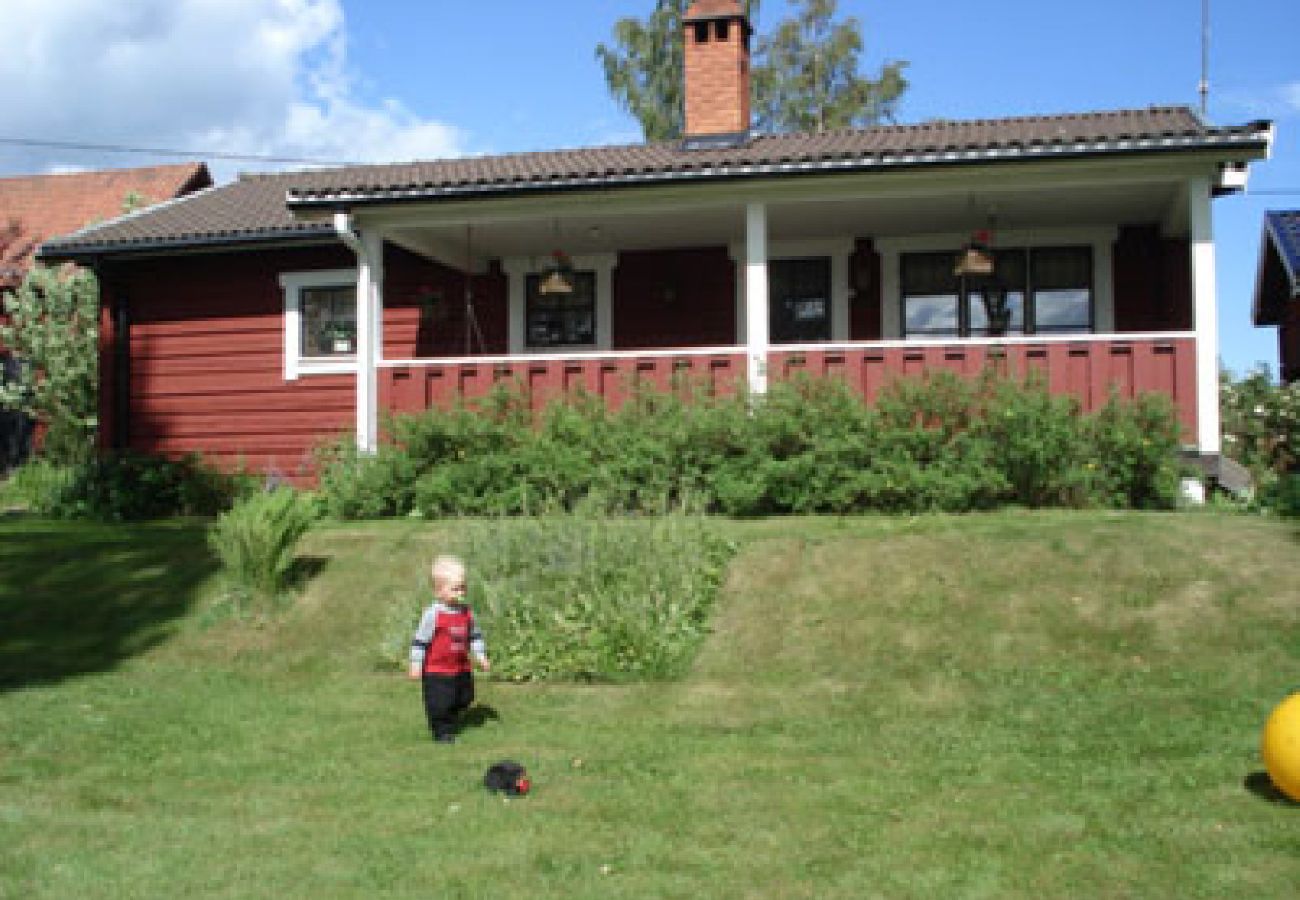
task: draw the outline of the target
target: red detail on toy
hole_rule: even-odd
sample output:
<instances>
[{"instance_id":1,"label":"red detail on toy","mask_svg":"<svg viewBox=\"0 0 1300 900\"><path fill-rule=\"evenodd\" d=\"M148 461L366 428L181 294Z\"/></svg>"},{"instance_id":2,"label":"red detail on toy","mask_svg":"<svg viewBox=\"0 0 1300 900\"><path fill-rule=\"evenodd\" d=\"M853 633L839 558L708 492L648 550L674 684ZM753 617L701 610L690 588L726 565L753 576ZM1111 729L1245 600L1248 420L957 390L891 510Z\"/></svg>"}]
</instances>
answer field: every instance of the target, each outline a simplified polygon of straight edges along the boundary
<instances>
[{"instance_id":1,"label":"red detail on toy","mask_svg":"<svg viewBox=\"0 0 1300 900\"><path fill-rule=\"evenodd\" d=\"M530 779L526 778L521 778L516 782L516 786L520 794L526 794L530 791L531 785Z\"/></svg>"}]
</instances>

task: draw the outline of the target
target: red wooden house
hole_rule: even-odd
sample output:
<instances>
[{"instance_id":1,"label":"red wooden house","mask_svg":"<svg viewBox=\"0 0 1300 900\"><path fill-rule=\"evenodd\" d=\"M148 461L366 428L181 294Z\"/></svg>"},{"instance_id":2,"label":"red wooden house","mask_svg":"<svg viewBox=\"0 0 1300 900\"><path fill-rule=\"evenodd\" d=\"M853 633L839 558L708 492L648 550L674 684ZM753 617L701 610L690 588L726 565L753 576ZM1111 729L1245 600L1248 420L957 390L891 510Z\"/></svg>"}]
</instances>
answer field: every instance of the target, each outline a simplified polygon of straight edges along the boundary
<instances>
[{"instance_id":1,"label":"red wooden house","mask_svg":"<svg viewBox=\"0 0 1300 900\"><path fill-rule=\"evenodd\" d=\"M1095 407L1110 393L1166 392L1179 406L1188 446L1212 457L1220 451L1212 200L1243 188L1249 163L1268 156L1272 125L1209 126L1185 108L1159 108L983 121L947 121L812 134L753 135L748 130L749 27L736 0L699 1L686 16L686 138L677 142L257 175L44 245L44 255L94 266L103 284L104 445L165 452L198 451L219 460L297 473L321 438L354 431L360 448L375 447L382 412L416 410L483 393L503 379L518 379L538 399L579 386L617 401L633 377L665 383L686 370L728 389L742 383L755 392L797 370L843 377L870 398L887 378L941 368L975 374L993 357L1017 370L1041 369L1052 387Z\"/></svg>"}]
</instances>

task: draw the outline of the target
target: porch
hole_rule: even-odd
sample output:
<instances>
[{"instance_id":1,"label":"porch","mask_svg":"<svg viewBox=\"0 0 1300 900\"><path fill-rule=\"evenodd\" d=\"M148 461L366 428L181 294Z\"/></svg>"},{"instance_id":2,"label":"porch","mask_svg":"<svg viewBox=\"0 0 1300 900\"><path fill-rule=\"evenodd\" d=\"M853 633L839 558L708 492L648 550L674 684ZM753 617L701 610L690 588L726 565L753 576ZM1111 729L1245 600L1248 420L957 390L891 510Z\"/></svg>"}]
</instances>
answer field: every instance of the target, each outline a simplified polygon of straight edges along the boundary
<instances>
[{"instance_id":1,"label":"porch","mask_svg":"<svg viewBox=\"0 0 1300 900\"><path fill-rule=\"evenodd\" d=\"M902 340L789 345L766 352L764 371L769 380L780 381L801 374L842 379L871 404L889 380L944 371L971 378L990 368L1018 378L1037 372L1051 392L1076 397L1082 410L1092 412L1104 405L1112 393L1128 401L1148 392L1170 396L1178 410L1185 442L1194 443L1197 432L1196 337L1192 332L1010 337L925 342ZM726 346L632 351L387 360L380 363L377 389L380 408L388 413L410 413L479 400L501 385L522 392L536 410L563 396L586 393L616 408L640 385L667 392L684 377L712 393L726 395L745 389L747 362L745 347Z\"/></svg>"}]
</instances>

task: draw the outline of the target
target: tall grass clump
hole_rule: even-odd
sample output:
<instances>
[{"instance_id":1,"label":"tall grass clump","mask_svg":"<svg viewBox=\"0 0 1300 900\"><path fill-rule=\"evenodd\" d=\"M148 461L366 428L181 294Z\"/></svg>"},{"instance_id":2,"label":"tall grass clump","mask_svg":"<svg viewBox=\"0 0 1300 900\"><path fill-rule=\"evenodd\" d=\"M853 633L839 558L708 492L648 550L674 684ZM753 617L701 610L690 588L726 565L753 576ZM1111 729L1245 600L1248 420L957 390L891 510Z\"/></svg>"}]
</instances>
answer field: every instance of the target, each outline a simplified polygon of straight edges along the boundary
<instances>
[{"instance_id":1,"label":"tall grass clump","mask_svg":"<svg viewBox=\"0 0 1300 900\"><path fill-rule=\"evenodd\" d=\"M219 517L209 530L209 545L221 561L226 576L235 592L242 598L271 599L290 587L297 544L315 519L316 512L311 500L291 488L280 487L245 497Z\"/></svg>"},{"instance_id":2,"label":"tall grass clump","mask_svg":"<svg viewBox=\"0 0 1300 900\"><path fill-rule=\"evenodd\" d=\"M454 541L444 549L462 555L469 567L468 598L486 633L496 676L510 680L607 681L672 678L686 671L706 630L709 615L734 547L706 520L677 512L654 517L612 518L583 512L471 521L458 525ZM386 620L382 651L387 665L404 666L410 638L422 606L429 602L429 586L421 576L409 594L395 601Z\"/></svg>"}]
</instances>

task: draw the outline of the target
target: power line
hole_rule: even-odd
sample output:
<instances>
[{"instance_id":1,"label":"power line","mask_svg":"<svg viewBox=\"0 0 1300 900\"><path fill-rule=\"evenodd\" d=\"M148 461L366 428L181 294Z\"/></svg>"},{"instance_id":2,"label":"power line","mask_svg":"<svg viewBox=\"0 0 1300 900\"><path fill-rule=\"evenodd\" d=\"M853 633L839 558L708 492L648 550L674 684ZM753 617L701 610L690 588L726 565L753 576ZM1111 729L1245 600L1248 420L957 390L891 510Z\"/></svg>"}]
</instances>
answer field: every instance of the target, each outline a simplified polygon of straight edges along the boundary
<instances>
[{"instance_id":1,"label":"power line","mask_svg":"<svg viewBox=\"0 0 1300 900\"><path fill-rule=\"evenodd\" d=\"M161 155L233 161L342 166L359 165L357 161L342 161L308 158L229 153L213 151L204 152L187 150L135 147L122 145L102 144L0 136L0 144L34 147L88 151Z\"/></svg>"},{"instance_id":2,"label":"power line","mask_svg":"<svg viewBox=\"0 0 1300 900\"><path fill-rule=\"evenodd\" d=\"M1300 188L1282 188L1278 189L1248 189L1246 193L1249 195L1267 195L1290 196L1300 196Z\"/></svg>"}]
</instances>

